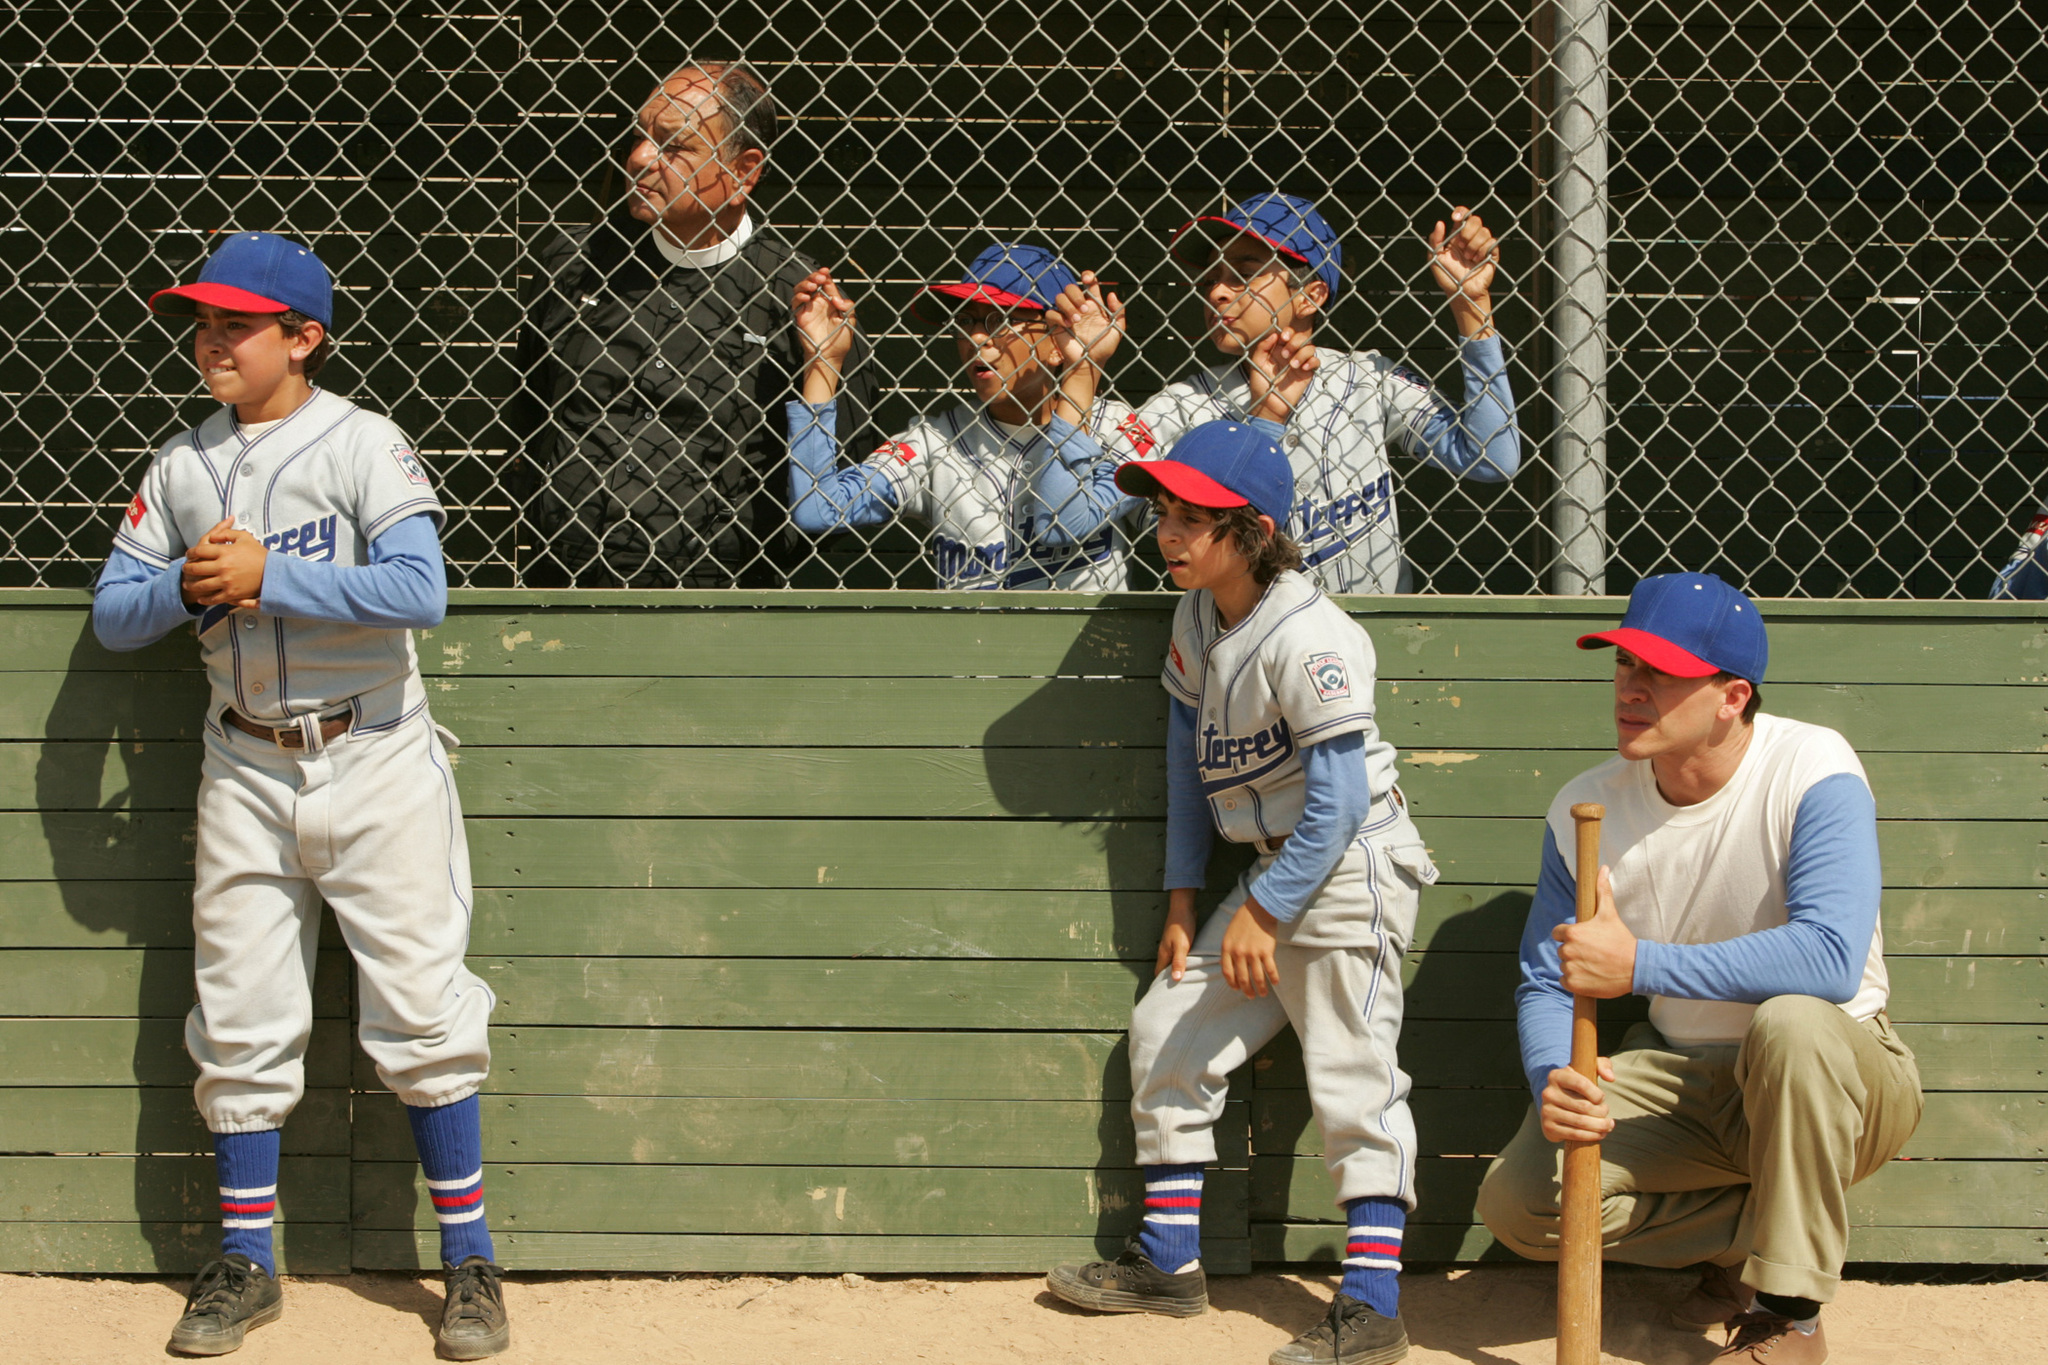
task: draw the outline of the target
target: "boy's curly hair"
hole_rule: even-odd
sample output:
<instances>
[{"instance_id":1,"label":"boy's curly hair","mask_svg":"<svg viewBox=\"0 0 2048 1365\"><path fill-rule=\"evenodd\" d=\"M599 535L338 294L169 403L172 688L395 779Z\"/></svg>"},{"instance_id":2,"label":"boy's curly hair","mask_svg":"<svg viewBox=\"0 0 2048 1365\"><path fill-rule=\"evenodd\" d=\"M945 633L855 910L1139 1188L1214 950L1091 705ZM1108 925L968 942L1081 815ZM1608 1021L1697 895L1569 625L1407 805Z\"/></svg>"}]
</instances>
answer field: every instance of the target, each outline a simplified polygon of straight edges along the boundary
<instances>
[{"instance_id":1,"label":"boy's curly hair","mask_svg":"<svg viewBox=\"0 0 2048 1365\"><path fill-rule=\"evenodd\" d=\"M331 335L324 332L323 337L303 363L303 375L310 384L331 355ZM295 310L287 310L278 316L279 324L288 335L298 336L313 319Z\"/></svg>"}]
</instances>

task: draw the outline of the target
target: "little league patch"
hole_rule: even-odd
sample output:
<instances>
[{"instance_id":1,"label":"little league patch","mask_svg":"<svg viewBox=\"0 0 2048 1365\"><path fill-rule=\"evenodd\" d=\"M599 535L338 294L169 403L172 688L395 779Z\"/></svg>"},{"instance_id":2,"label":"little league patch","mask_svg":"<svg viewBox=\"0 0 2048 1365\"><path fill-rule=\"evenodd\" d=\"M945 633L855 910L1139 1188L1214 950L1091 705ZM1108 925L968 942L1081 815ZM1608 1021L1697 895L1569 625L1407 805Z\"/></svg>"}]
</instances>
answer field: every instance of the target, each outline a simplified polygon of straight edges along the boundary
<instances>
[{"instance_id":1,"label":"little league patch","mask_svg":"<svg viewBox=\"0 0 2048 1365\"><path fill-rule=\"evenodd\" d=\"M1333 651L1308 655L1303 664L1321 702L1325 704L1351 696L1347 673L1341 656Z\"/></svg>"}]
</instances>

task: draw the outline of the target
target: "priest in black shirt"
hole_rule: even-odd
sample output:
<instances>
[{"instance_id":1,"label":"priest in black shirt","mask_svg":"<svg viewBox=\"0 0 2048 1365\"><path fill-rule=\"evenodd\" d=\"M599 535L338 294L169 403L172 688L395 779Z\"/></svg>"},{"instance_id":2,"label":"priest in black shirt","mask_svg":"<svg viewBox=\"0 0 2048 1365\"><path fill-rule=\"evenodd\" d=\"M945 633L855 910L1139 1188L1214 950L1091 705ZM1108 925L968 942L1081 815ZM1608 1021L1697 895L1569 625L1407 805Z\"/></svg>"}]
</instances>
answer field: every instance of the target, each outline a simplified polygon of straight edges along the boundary
<instances>
[{"instance_id":1,"label":"priest in black shirt","mask_svg":"<svg viewBox=\"0 0 2048 1365\"><path fill-rule=\"evenodd\" d=\"M787 457L783 409L804 363L787 311L795 285L817 266L750 215L748 203L776 129L776 110L764 83L742 64L709 64L677 70L644 103L626 170L632 181L624 210L599 223L561 233L542 247L521 345L523 449L514 487L521 505L523 578L530 586L756 587L784 585L802 551L787 532L783 478ZM865 339L857 339L838 410L841 449L862 449L874 392Z\"/></svg>"}]
</instances>

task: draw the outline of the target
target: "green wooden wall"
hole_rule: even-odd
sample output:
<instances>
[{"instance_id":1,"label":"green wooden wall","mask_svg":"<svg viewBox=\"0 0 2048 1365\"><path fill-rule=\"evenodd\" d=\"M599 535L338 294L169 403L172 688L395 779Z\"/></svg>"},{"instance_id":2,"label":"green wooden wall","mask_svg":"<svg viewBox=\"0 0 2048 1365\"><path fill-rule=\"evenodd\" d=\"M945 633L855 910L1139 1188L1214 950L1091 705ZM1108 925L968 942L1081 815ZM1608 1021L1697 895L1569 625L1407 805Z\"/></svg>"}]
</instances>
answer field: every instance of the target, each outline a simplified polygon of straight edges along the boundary
<instances>
[{"instance_id":1,"label":"green wooden wall","mask_svg":"<svg viewBox=\"0 0 2048 1365\"><path fill-rule=\"evenodd\" d=\"M1031 1270L1117 1246L1139 1219L1122 1029L1147 976L1162 916L1163 695L1155 682L1172 598L891 594L551 594L472 591L419 644L436 716L455 731L478 891L471 964L500 994L485 1111L490 1208L511 1267L655 1270ZM180 1020L192 997L188 902L203 686L189 638L114 657L91 641L82 592L0 594L0 1270L180 1271L194 1266L214 1240L210 1140L192 1111ZM1894 1018L1920 1057L1929 1104L1906 1157L1857 1190L1854 1259L2048 1263L2048 759L2048 612L2025 606L1835 602L1773 604L1772 711L1839 727L1861 751L1880 805ZM1424 895L1403 1042L1425 1151L1413 1260L1499 1256L1470 1214L1476 1181L1523 1111L1508 992L1548 797L1608 746L1606 659L1570 642L1618 613L1614 601L1356 598L1382 658L1379 712L1444 882ZM350 1039L351 970L329 925L305 1102L287 1127L279 1238L286 1268L303 1273L431 1264L435 1237L404 1123ZM1335 1258L1338 1227L1292 1040L1284 1037L1237 1077L1204 1219L1212 1268Z\"/></svg>"}]
</instances>

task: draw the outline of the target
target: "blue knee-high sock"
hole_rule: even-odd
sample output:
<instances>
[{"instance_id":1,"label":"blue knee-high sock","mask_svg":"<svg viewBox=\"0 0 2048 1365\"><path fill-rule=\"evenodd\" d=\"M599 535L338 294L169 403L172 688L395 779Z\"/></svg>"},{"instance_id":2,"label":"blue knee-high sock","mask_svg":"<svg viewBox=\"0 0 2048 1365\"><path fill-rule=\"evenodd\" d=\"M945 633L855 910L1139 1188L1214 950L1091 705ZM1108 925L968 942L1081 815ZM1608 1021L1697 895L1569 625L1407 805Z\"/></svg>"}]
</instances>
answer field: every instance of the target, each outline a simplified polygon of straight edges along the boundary
<instances>
[{"instance_id":1,"label":"blue knee-high sock","mask_svg":"<svg viewBox=\"0 0 2048 1365\"><path fill-rule=\"evenodd\" d=\"M1199 1226L1204 1166L1198 1163L1144 1166L1145 1212L1138 1248L1159 1268L1170 1273L1178 1273L1200 1258Z\"/></svg>"},{"instance_id":2,"label":"blue knee-high sock","mask_svg":"<svg viewBox=\"0 0 2048 1365\"><path fill-rule=\"evenodd\" d=\"M480 1109L478 1098L473 1095L461 1101L436 1108L405 1106L440 1230L441 1259L452 1268L473 1255L496 1261L485 1218L482 1179Z\"/></svg>"},{"instance_id":3,"label":"blue knee-high sock","mask_svg":"<svg viewBox=\"0 0 2048 1365\"><path fill-rule=\"evenodd\" d=\"M279 1167L280 1132L273 1129L251 1132L215 1134L217 1179L222 1217L222 1255L240 1253L272 1275L276 1274L272 1235Z\"/></svg>"},{"instance_id":4,"label":"blue knee-high sock","mask_svg":"<svg viewBox=\"0 0 2048 1365\"><path fill-rule=\"evenodd\" d=\"M1348 1233L1343 1277L1338 1291L1362 1302L1384 1317L1398 1317L1400 1256L1406 1217L1405 1205L1398 1198L1366 1197L1346 1202Z\"/></svg>"}]
</instances>

